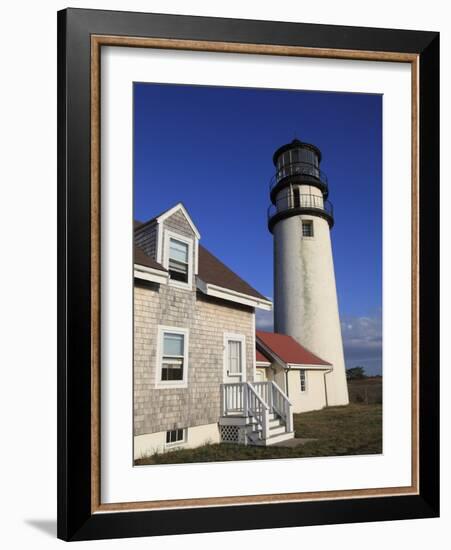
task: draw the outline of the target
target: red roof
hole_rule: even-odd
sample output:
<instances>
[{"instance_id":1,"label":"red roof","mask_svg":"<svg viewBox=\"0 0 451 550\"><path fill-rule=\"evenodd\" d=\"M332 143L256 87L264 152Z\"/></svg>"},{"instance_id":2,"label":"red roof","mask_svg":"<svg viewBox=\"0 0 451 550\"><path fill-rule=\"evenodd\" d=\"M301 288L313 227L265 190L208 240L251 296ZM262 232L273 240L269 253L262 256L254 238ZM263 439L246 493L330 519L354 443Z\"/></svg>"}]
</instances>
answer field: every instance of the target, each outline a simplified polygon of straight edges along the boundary
<instances>
[{"instance_id":1,"label":"red roof","mask_svg":"<svg viewBox=\"0 0 451 550\"><path fill-rule=\"evenodd\" d=\"M258 362L271 363L271 359L270 359L257 349L256 350L256 361Z\"/></svg>"},{"instance_id":2,"label":"red roof","mask_svg":"<svg viewBox=\"0 0 451 550\"><path fill-rule=\"evenodd\" d=\"M259 331L256 331L257 340L270 351L279 357L284 363L291 364L308 365L329 366L330 364L312 353L301 345L290 336L282 334Z\"/></svg>"}]
</instances>

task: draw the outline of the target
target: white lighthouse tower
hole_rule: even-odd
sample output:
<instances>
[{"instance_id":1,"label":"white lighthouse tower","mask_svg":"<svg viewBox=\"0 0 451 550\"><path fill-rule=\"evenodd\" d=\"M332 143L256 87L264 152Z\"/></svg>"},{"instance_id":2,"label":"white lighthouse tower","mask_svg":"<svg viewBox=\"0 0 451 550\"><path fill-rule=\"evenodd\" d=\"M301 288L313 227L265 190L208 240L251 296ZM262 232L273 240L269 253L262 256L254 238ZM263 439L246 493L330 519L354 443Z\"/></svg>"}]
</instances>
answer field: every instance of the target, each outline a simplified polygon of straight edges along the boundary
<instances>
[{"instance_id":1,"label":"white lighthouse tower","mask_svg":"<svg viewBox=\"0 0 451 550\"><path fill-rule=\"evenodd\" d=\"M289 335L315 354L332 364L331 371L324 375L325 404L329 406L349 404L348 394L331 243L330 231L334 223L333 208L328 199L328 186L327 179L320 169L321 153L316 146L296 140L281 147L274 153L273 160L276 167L276 175L271 179L270 197L272 202L268 214L268 226L274 237L274 327L276 332Z\"/></svg>"}]
</instances>

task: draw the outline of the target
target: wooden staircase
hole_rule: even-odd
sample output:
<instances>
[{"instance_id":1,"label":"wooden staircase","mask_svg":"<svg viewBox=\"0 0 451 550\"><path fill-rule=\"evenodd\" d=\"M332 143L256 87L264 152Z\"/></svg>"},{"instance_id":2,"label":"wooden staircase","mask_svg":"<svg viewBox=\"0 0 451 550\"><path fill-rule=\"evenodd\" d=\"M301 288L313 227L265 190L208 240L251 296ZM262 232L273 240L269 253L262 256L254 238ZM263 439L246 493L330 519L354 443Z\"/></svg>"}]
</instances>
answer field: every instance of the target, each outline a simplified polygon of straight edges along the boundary
<instances>
[{"instance_id":1,"label":"wooden staircase","mask_svg":"<svg viewBox=\"0 0 451 550\"><path fill-rule=\"evenodd\" d=\"M220 426L228 427L222 431L229 436L228 440L249 445L267 446L276 444L294 437L292 405L288 398L274 381L266 382L245 382L225 384L221 384L221 409ZM229 437L231 433L236 435L236 440ZM231 430L232 425L236 427L236 432Z\"/></svg>"}]
</instances>

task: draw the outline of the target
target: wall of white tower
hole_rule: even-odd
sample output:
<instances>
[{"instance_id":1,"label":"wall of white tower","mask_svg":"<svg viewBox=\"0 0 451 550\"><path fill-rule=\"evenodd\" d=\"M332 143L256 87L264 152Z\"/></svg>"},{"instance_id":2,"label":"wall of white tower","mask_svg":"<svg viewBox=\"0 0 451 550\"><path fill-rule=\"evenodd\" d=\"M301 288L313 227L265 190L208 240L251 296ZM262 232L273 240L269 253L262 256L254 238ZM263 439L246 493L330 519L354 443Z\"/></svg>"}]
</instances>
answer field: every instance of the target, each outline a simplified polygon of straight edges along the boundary
<instances>
[{"instance_id":1,"label":"wall of white tower","mask_svg":"<svg viewBox=\"0 0 451 550\"><path fill-rule=\"evenodd\" d=\"M329 224L324 218L305 214L289 217L278 221L273 228L274 242L274 279L275 283L274 306L274 322L276 332L288 334L310 350L333 365L332 373L326 375L327 402L328 406L349 404L348 394L334 270ZM302 220L312 220L314 237L302 237ZM318 189L300 185L302 194L311 192L317 195L321 193ZM276 198L285 200L287 190L282 190Z\"/></svg>"}]
</instances>

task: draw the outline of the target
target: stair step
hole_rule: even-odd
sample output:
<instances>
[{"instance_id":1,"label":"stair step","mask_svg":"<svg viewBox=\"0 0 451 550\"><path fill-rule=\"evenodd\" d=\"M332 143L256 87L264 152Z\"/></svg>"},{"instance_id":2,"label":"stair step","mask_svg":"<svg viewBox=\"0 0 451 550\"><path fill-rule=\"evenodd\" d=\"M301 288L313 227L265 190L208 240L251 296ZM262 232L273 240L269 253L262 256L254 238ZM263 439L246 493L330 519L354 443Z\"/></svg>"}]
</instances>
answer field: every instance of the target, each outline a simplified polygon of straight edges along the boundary
<instances>
[{"instance_id":1,"label":"stair step","mask_svg":"<svg viewBox=\"0 0 451 550\"><path fill-rule=\"evenodd\" d=\"M258 445L264 446L268 446L272 445L294 438L294 432L284 432L284 433L270 437L266 440L262 440L256 443Z\"/></svg>"},{"instance_id":2,"label":"stair step","mask_svg":"<svg viewBox=\"0 0 451 550\"><path fill-rule=\"evenodd\" d=\"M271 445L294 438L295 434L294 432L284 432L283 434L277 435L271 437L266 440L266 446Z\"/></svg>"},{"instance_id":3,"label":"stair step","mask_svg":"<svg viewBox=\"0 0 451 550\"><path fill-rule=\"evenodd\" d=\"M270 424L269 435L271 437L272 437L286 432L286 428L285 425L280 425L272 427Z\"/></svg>"},{"instance_id":4,"label":"stair step","mask_svg":"<svg viewBox=\"0 0 451 550\"><path fill-rule=\"evenodd\" d=\"M279 417L275 415L269 415L269 426L275 426L282 425L283 423L282 419ZM253 417L249 417L249 423L251 424L255 424L257 423L257 419Z\"/></svg>"},{"instance_id":5,"label":"stair step","mask_svg":"<svg viewBox=\"0 0 451 550\"><path fill-rule=\"evenodd\" d=\"M285 426L285 425L280 418L275 419L277 420L270 420L269 423L269 428L270 430L273 428L277 428L280 426Z\"/></svg>"}]
</instances>

